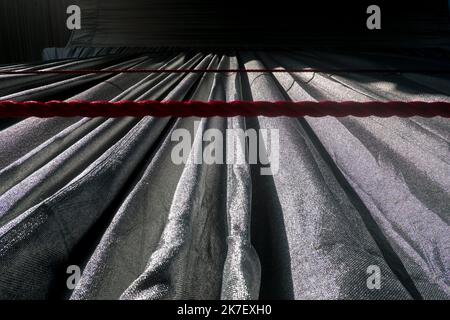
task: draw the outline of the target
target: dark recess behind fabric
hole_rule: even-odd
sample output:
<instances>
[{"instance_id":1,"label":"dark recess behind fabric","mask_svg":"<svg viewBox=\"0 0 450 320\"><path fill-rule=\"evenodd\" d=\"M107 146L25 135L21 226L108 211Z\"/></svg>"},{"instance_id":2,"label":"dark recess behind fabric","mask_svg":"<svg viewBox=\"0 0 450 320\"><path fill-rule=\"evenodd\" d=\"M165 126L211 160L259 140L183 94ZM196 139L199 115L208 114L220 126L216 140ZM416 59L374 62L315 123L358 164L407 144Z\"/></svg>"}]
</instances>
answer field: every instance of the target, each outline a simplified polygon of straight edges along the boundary
<instances>
[{"instance_id":1,"label":"dark recess behind fabric","mask_svg":"<svg viewBox=\"0 0 450 320\"><path fill-rule=\"evenodd\" d=\"M75 2L72 0L0 0L0 63L18 62L25 61L40 60L42 51L45 47L60 46L65 46L70 36L70 31L65 27L66 11L67 6Z\"/></svg>"},{"instance_id":2,"label":"dark recess behind fabric","mask_svg":"<svg viewBox=\"0 0 450 320\"><path fill-rule=\"evenodd\" d=\"M386 41L395 46L399 41L403 42L416 43L417 38L442 36L446 33L448 38L450 29L447 0L420 1L402 0L391 1L353 0L342 1L326 0L319 1L285 0L272 1L250 0L99 0L79 0L84 12L83 28L75 32L70 45L79 46L134 46L143 47L147 46L182 47L270 48L303 47L311 44L325 46L344 46L353 47L361 42L368 43ZM366 26L367 7L375 3L381 7L382 30L369 31Z\"/></svg>"},{"instance_id":3,"label":"dark recess behind fabric","mask_svg":"<svg viewBox=\"0 0 450 320\"><path fill-rule=\"evenodd\" d=\"M82 29L74 33L70 46L93 47L224 47L228 48L257 47L280 48L305 46L309 44L341 47L364 46L371 42L378 44L378 40L388 40L388 46L400 46L406 43L417 45L419 37L446 39L450 38L450 27L447 0L419 1L400 0L392 1L380 0L375 2L382 7L382 31L369 32L366 28L366 8L373 2L368 0L324 1L279 0L275 2L248 0L126 0L0 0L0 63L40 60L42 50L47 47L65 47L70 37L70 31L65 27L66 9L69 4L81 5L82 12ZM434 46L441 45L439 40Z\"/></svg>"}]
</instances>

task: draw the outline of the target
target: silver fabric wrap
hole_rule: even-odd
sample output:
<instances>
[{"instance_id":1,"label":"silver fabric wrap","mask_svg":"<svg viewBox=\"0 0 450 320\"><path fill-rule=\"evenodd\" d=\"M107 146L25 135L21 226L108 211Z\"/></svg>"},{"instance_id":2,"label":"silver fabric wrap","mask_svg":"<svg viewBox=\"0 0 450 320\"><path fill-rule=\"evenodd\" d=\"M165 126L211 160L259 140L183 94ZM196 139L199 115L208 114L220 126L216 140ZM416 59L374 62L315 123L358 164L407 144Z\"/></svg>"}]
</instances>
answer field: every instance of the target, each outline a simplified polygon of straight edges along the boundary
<instances>
[{"instance_id":1,"label":"silver fabric wrap","mask_svg":"<svg viewBox=\"0 0 450 320\"><path fill-rule=\"evenodd\" d=\"M354 299L450 299L450 162L450 124L448 119L352 117L294 118L146 118L96 118L29 118L5 125L0 132L0 298L23 299L67 298L74 299ZM401 74L365 75L359 74L287 73L132 74L0 76L0 99L28 100L32 99L137 100L305 100L402 100L449 101L450 79L445 76ZM39 68L247 68L338 67L350 62L359 67L385 67L396 63L434 65L441 63L438 59L392 55L378 56L307 52L280 53L242 52L235 54L154 52L126 55L126 50L103 56L75 60L77 54L93 55L104 54L105 50L68 50L67 59L41 64ZM170 138L173 131L180 128L188 130L193 136L191 158L204 146L200 132L211 127L223 132L231 128L278 129L280 140L279 169L273 176L260 174L261 164L173 164L171 154L176 142ZM380 266L381 290L371 290L366 286L367 268L372 265ZM75 290L67 290L68 265L79 265L83 272ZM22 68L36 68L31 64Z\"/></svg>"}]
</instances>

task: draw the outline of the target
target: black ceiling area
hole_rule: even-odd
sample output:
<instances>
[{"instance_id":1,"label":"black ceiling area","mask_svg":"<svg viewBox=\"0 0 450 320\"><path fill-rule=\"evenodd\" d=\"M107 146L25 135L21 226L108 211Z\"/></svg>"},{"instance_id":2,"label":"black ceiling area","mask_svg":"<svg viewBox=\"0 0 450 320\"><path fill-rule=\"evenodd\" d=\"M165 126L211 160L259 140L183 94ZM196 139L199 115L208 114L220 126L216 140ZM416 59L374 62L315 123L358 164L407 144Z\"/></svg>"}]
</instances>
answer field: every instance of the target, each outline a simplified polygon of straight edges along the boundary
<instances>
[{"instance_id":1,"label":"black ceiling area","mask_svg":"<svg viewBox=\"0 0 450 320\"><path fill-rule=\"evenodd\" d=\"M64 47L68 42L70 35L70 31L65 27L66 19L66 8L74 1L68 0L0 0L0 64L9 62L32 61L36 61L42 58L41 54L43 49L47 47Z\"/></svg>"},{"instance_id":2,"label":"black ceiling area","mask_svg":"<svg viewBox=\"0 0 450 320\"><path fill-rule=\"evenodd\" d=\"M312 1L280 0L275 2L250 0L239 1L235 0L128 0L0 0L0 43L2 47L0 54L0 63L36 60L40 59L42 50L47 47L126 47L181 47L214 48L218 47L235 48L302 48L310 46L358 47L377 46L397 47L404 46L433 46L440 45L450 38L450 24L447 0L419 1L399 0L395 1L379 0L375 3L381 7L382 30L368 30L366 26L367 8L373 1L364 0L338 1ZM81 29L72 32L66 28L66 9L71 3L81 7Z\"/></svg>"},{"instance_id":3,"label":"black ceiling area","mask_svg":"<svg viewBox=\"0 0 450 320\"><path fill-rule=\"evenodd\" d=\"M374 2L369 0L349 1L307 1L281 0L277 1L235 0L134 0L125 2L120 0L79 0L80 6L86 10L85 22L86 26L75 32L71 45L111 46L124 45L133 46L235 47L270 47L303 46L309 43L336 44L337 40L343 41L348 45L354 38L372 41L393 37L414 39L418 35L435 34L448 27L449 17L445 1L417 4L413 1L403 0L392 1L380 0L375 2L382 8L383 25L381 30L369 31L366 26L366 8Z\"/></svg>"}]
</instances>

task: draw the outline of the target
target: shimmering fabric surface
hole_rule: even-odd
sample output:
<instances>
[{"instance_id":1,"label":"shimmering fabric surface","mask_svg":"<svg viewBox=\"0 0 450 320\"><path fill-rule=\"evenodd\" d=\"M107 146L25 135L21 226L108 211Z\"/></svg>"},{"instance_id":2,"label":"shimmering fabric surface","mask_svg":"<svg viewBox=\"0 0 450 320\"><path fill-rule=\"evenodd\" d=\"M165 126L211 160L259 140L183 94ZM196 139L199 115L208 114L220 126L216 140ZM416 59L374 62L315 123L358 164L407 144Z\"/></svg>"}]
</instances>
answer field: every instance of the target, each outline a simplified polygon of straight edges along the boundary
<instances>
[{"instance_id":1,"label":"shimmering fabric surface","mask_svg":"<svg viewBox=\"0 0 450 320\"><path fill-rule=\"evenodd\" d=\"M1 119L0 139L0 299L258 299L450 299L450 175L450 124L448 119L352 117L294 118L148 118L101 118ZM443 75L388 74L306 74L286 72L282 73L157 74L0 76L0 99L27 100L73 99L96 100L267 100L401 100L450 101L450 79ZM47 57L67 59L40 64L39 68L73 69L82 68L285 68L345 66L350 62L356 67L415 66L442 66L445 60L439 54L425 58L418 54L340 54L328 52L240 52L230 54L162 51L135 49L80 49L46 50ZM175 164L170 158L176 142L170 138L175 129L187 129L193 136L191 158L205 145L200 133L211 127L223 132L230 128L279 129L279 170L272 175L260 175L261 164ZM371 291L367 286L367 268L374 265L381 269L381 289ZM71 265L81 266L81 278L74 290L67 289L67 267ZM21 68L37 68L32 64L24 64Z\"/></svg>"}]
</instances>

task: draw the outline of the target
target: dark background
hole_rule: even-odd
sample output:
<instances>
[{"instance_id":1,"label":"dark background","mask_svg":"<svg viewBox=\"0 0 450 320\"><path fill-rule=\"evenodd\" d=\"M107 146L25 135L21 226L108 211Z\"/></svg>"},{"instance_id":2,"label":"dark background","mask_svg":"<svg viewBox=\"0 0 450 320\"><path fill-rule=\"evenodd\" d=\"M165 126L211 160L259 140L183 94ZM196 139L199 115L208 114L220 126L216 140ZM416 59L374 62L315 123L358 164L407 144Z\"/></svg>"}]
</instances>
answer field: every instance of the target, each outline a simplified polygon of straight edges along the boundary
<instances>
[{"instance_id":1,"label":"dark background","mask_svg":"<svg viewBox=\"0 0 450 320\"><path fill-rule=\"evenodd\" d=\"M388 40L389 44L409 42L413 44L420 39L433 37L450 38L448 0L413 1L407 0L315 0L311 1L295 0L262 1L250 0L124 0L103 1L97 18L100 25L97 30L87 27L82 31L88 34L97 32L98 36L92 45L99 46L197 47L216 47L239 48L244 47L269 48L306 47L311 45L338 46L354 46ZM36 60L40 59L42 49L46 47L60 47L66 45L71 34L65 27L66 7L71 4L80 4L82 11L87 2L91 5L97 0L0 0L0 63ZM378 4L382 10L382 30L370 31L366 29L366 7L371 4ZM79 45L87 45L80 41Z\"/></svg>"},{"instance_id":2,"label":"dark background","mask_svg":"<svg viewBox=\"0 0 450 320\"><path fill-rule=\"evenodd\" d=\"M74 2L71 0L0 0L0 63L36 60L40 59L42 49L51 46L65 46L69 38L70 33L65 26L66 20L66 7Z\"/></svg>"}]
</instances>

